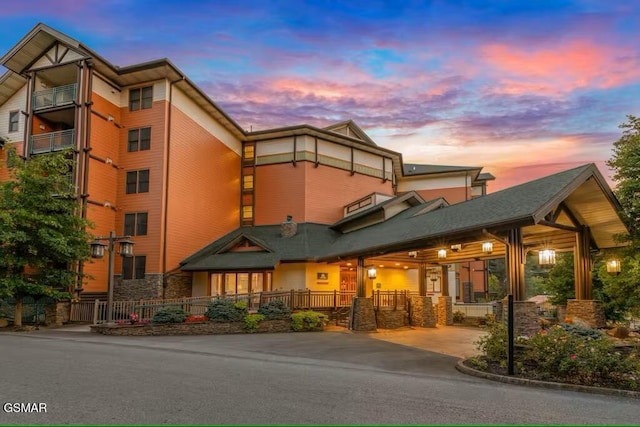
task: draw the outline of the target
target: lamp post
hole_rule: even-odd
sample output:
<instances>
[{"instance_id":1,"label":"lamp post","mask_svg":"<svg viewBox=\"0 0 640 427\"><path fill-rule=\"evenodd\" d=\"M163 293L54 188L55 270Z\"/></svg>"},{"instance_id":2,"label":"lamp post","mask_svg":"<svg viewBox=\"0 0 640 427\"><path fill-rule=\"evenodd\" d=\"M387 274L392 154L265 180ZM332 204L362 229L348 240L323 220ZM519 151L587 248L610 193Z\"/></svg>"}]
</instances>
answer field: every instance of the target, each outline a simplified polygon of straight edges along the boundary
<instances>
[{"instance_id":1,"label":"lamp post","mask_svg":"<svg viewBox=\"0 0 640 427\"><path fill-rule=\"evenodd\" d=\"M119 242L119 254L124 257L129 257L133 256L133 242L128 235L120 236L116 236L115 231L110 231L109 236L96 236L91 244L91 254L92 258L103 258L105 249L109 251L108 270L108 288L107 311L107 323L111 323L113 319L113 298L114 278L115 242Z\"/></svg>"}]
</instances>

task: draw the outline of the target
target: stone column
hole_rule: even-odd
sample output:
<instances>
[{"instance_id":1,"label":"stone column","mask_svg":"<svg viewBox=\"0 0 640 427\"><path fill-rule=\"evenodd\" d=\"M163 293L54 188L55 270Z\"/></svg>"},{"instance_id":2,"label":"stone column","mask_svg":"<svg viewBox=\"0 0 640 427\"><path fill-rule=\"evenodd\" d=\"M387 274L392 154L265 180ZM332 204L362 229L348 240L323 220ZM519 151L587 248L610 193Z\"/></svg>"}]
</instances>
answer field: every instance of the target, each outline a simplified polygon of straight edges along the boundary
<instances>
[{"instance_id":1,"label":"stone column","mask_svg":"<svg viewBox=\"0 0 640 427\"><path fill-rule=\"evenodd\" d=\"M436 316L433 307L431 297L423 296L411 296L411 316L410 320L412 326L423 327L436 327Z\"/></svg>"},{"instance_id":2,"label":"stone column","mask_svg":"<svg viewBox=\"0 0 640 427\"><path fill-rule=\"evenodd\" d=\"M514 301L514 336L531 336L540 330L540 323L536 305L535 302L529 301ZM507 297L503 301L503 321L506 325L508 321L508 308Z\"/></svg>"},{"instance_id":3,"label":"stone column","mask_svg":"<svg viewBox=\"0 0 640 427\"><path fill-rule=\"evenodd\" d=\"M453 325L453 318L452 297L448 296L438 296L438 311L437 320L439 324L444 325Z\"/></svg>"},{"instance_id":4,"label":"stone column","mask_svg":"<svg viewBox=\"0 0 640 427\"><path fill-rule=\"evenodd\" d=\"M443 264L441 267L441 295L444 296L448 297L449 295L448 264Z\"/></svg>"},{"instance_id":5,"label":"stone column","mask_svg":"<svg viewBox=\"0 0 640 427\"><path fill-rule=\"evenodd\" d=\"M571 299L567 301L566 313L566 317L572 319L578 318L588 323L593 328L602 328L606 326L606 322L605 318L603 305L601 301L595 300L585 300Z\"/></svg>"},{"instance_id":6,"label":"stone column","mask_svg":"<svg viewBox=\"0 0 640 427\"><path fill-rule=\"evenodd\" d=\"M373 299L364 297L354 297L352 304L350 328L355 331L376 331L376 319L373 304Z\"/></svg>"}]
</instances>

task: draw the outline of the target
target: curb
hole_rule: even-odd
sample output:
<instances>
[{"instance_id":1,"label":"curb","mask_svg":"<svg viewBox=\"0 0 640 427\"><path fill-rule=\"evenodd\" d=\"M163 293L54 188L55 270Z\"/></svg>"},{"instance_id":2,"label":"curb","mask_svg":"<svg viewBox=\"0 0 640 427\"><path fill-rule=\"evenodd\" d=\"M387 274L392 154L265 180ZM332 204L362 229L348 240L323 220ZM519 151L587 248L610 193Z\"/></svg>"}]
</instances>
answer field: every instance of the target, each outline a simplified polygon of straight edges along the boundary
<instances>
[{"instance_id":1,"label":"curb","mask_svg":"<svg viewBox=\"0 0 640 427\"><path fill-rule=\"evenodd\" d=\"M513 376L507 376L480 371L464 365L465 360L461 360L456 364L456 369L460 372L468 375L509 384L523 385L533 387L580 392L594 394L599 394L613 396L629 397L631 398L640 399L640 392L618 389L596 387L544 381L527 379Z\"/></svg>"}]
</instances>

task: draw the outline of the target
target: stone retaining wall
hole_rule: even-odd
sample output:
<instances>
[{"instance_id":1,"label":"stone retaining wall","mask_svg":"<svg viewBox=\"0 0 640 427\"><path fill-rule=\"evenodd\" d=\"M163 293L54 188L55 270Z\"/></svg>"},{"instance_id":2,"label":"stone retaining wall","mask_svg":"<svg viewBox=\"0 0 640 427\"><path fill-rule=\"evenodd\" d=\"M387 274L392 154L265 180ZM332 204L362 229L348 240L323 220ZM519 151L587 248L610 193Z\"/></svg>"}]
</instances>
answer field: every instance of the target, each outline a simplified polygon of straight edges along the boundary
<instances>
[{"instance_id":1,"label":"stone retaining wall","mask_svg":"<svg viewBox=\"0 0 640 427\"><path fill-rule=\"evenodd\" d=\"M593 328L604 328L606 325L606 321L602 302L597 300L581 300L571 299L567 301L566 316L568 318L578 318L588 323Z\"/></svg>"},{"instance_id":2,"label":"stone retaining wall","mask_svg":"<svg viewBox=\"0 0 640 427\"><path fill-rule=\"evenodd\" d=\"M353 299L353 304L351 326L352 330L359 331L376 331L376 318L373 303L373 298L357 297Z\"/></svg>"},{"instance_id":3,"label":"stone retaining wall","mask_svg":"<svg viewBox=\"0 0 640 427\"><path fill-rule=\"evenodd\" d=\"M57 302L47 305L45 309L45 325L52 325L61 326L66 323L70 322L70 315L71 305L70 301L57 301Z\"/></svg>"},{"instance_id":4,"label":"stone retaining wall","mask_svg":"<svg viewBox=\"0 0 640 427\"><path fill-rule=\"evenodd\" d=\"M379 309L376 313L376 322L378 328L389 329L394 329L403 327L409 325L409 319L408 312L404 310Z\"/></svg>"},{"instance_id":5,"label":"stone retaining wall","mask_svg":"<svg viewBox=\"0 0 640 427\"><path fill-rule=\"evenodd\" d=\"M264 320L259 323L257 329L253 331L248 331L244 322L194 322L170 324L144 324L122 325L91 325L91 332L107 335L128 336L183 335L200 335L223 334L262 333L291 332L291 321L287 319L282 320Z\"/></svg>"}]
</instances>

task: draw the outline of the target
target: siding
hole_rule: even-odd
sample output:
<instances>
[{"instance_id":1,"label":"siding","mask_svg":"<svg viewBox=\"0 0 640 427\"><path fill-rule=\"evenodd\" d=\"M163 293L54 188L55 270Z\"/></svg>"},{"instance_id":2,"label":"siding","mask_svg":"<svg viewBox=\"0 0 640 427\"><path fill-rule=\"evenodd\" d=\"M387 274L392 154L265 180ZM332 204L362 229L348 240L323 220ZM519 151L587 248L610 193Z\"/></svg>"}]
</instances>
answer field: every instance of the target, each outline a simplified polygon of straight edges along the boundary
<instances>
[{"instance_id":1,"label":"siding","mask_svg":"<svg viewBox=\"0 0 640 427\"><path fill-rule=\"evenodd\" d=\"M470 189L463 187L458 187L456 188L447 188L428 190L417 190L417 193L421 196L426 200L428 200L440 197L444 197L448 203L452 204L471 199Z\"/></svg>"},{"instance_id":2,"label":"siding","mask_svg":"<svg viewBox=\"0 0 640 427\"><path fill-rule=\"evenodd\" d=\"M19 113L19 130L16 132L8 133L9 125L9 115L11 111L23 111L26 107L26 101L27 87L26 84L20 89L0 107L0 136L13 142L22 141L24 136L24 129L26 118L22 113Z\"/></svg>"},{"instance_id":3,"label":"siding","mask_svg":"<svg viewBox=\"0 0 640 427\"><path fill-rule=\"evenodd\" d=\"M174 106L171 113L171 144L170 151L167 244L167 270L177 267L180 261L190 254L238 226L239 222L240 172L240 156L189 116Z\"/></svg>"},{"instance_id":4,"label":"siding","mask_svg":"<svg viewBox=\"0 0 640 427\"><path fill-rule=\"evenodd\" d=\"M256 167L254 187L255 203L254 213L255 217L255 225L274 224L280 223L285 220L287 215L292 215L295 222L303 222L307 220L305 214L305 162L299 162L296 167L289 163L260 166Z\"/></svg>"},{"instance_id":5,"label":"siding","mask_svg":"<svg viewBox=\"0 0 640 427\"><path fill-rule=\"evenodd\" d=\"M117 186L117 200L118 214L116 218L116 233L122 233L124 229L124 214L130 212L148 212L148 234L144 236L135 236L134 254L146 256L146 273L150 274L162 272L161 249L163 220L162 203L164 192L163 185L165 146L164 141L165 129L166 101L154 101L152 108L133 111L129 111L127 104L120 109L123 127L119 132L118 150L120 153ZM127 151L128 129L151 126L151 150L132 152ZM125 188L127 171L149 169L149 193L126 194ZM121 271L121 260L118 256L116 260L116 271ZM128 95L128 90L123 90L123 94ZM154 100L156 94L155 85L154 90Z\"/></svg>"}]
</instances>

